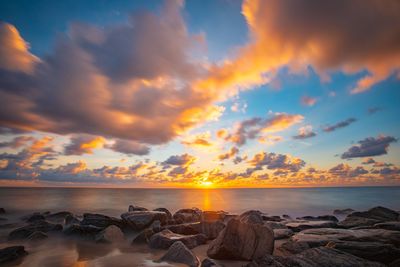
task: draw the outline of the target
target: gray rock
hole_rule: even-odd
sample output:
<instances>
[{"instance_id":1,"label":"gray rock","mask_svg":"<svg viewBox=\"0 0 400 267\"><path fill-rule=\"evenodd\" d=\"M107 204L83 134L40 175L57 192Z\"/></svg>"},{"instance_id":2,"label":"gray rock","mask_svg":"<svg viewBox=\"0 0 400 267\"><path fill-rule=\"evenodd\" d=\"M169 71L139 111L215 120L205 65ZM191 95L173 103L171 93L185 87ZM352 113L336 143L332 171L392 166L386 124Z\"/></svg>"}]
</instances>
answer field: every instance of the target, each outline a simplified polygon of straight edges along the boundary
<instances>
[{"instance_id":1,"label":"gray rock","mask_svg":"<svg viewBox=\"0 0 400 267\"><path fill-rule=\"evenodd\" d=\"M183 242L179 241L174 243L173 243L169 248L165 255L160 259L160 261L164 261L180 263L188 265L190 267L198 267L200 262L198 258L187 248Z\"/></svg>"},{"instance_id":2,"label":"gray rock","mask_svg":"<svg viewBox=\"0 0 400 267\"><path fill-rule=\"evenodd\" d=\"M306 242L301 242L287 241L279 246L276 250L277 251L279 255L286 256L290 256L296 254L297 254L308 249L310 249L310 245Z\"/></svg>"},{"instance_id":3,"label":"gray rock","mask_svg":"<svg viewBox=\"0 0 400 267\"><path fill-rule=\"evenodd\" d=\"M172 220L172 215L170 211L168 209L164 208L160 207L162 208L157 208L152 211L157 211L166 213L167 217L167 221L168 221Z\"/></svg>"},{"instance_id":4,"label":"gray rock","mask_svg":"<svg viewBox=\"0 0 400 267\"><path fill-rule=\"evenodd\" d=\"M277 260L278 258L268 254L254 260L248 264L243 267L285 267L290 265L284 265ZM293 267L301 267L298 265L293 265Z\"/></svg>"},{"instance_id":5,"label":"gray rock","mask_svg":"<svg viewBox=\"0 0 400 267\"><path fill-rule=\"evenodd\" d=\"M140 206L130 205L129 204L128 212L139 211L148 211L148 209Z\"/></svg>"},{"instance_id":6,"label":"gray rock","mask_svg":"<svg viewBox=\"0 0 400 267\"><path fill-rule=\"evenodd\" d=\"M165 212L155 211L133 211L131 212L123 213L121 216L122 220L131 228L134 230L139 231L144 229L151 225L156 220L160 221L163 226L166 223L167 219L167 215Z\"/></svg>"},{"instance_id":7,"label":"gray rock","mask_svg":"<svg viewBox=\"0 0 400 267\"><path fill-rule=\"evenodd\" d=\"M204 211L202 212L201 221L212 222L219 221L223 221L225 218L227 214L227 212L221 211Z\"/></svg>"},{"instance_id":8,"label":"gray rock","mask_svg":"<svg viewBox=\"0 0 400 267\"><path fill-rule=\"evenodd\" d=\"M161 226L161 222L159 220L155 220L150 226L151 229L156 233L161 231L162 230L163 230Z\"/></svg>"},{"instance_id":9,"label":"gray rock","mask_svg":"<svg viewBox=\"0 0 400 267\"><path fill-rule=\"evenodd\" d=\"M91 225L102 228L105 228L109 226L114 225L119 227L123 227L123 224L121 219L100 214L85 213L83 216L83 220L81 221L81 225Z\"/></svg>"},{"instance_id":10,"label":"gray rock","mask_svg":"<svg viewBox=\"0 0 400 267\"><path fill-rule=\"evenodd\" d=\"M67 226L63 231L64 235L77 237L88 240L96 240L97 236L103 229L103 228L92 225L84 225L74 224Z\"/></svg>"},{"instance_id":11,"label":"gray rock","mask_svg":"<svg viewBox=\"0 0 400 267\"><path fill-rule=\"evenodd\" d=\"M310 220L312 221L306 220L297 220L293 221L288 222L290 223L286 223L286 224L287 227L295 232L297 232L302 231L307 229L322 228L333 228L337 227L337 224L335 222L331 221L318 221Z\"/></svg>"},{"instance_id":12,"label":"gray rock","mask_svg":"<svg viewBox=\"0 0 400 267\"><path fill-rule=\"evenodd\" d=\"M266 221L278 222L283 221L282 217L281 219L280 216L272 216L262 215L263 220Z\"/></svg>"},{"instance_id":13,"label":"gray rock","mask_svg":"<svg viewBox=\"0 0 400 267\"><path fill-rule=\"evenodd\" d=\"M38 241L43 240L48 238L48 235L47 234L40 231L36 231L34 232L26 238L28 239L26 240L33 241Z\"/></svg>"},{"instance_id":14,"label":"gray rock","mask_svg":"<svg viewBox=\"0 0 400 267\"><path fill-rule=\"evenodd\" d=\"M26 219L26 222L32 223L40 221L44 221L45 219L44 215L37 213L39 214L33 214Z\"/></svg>"},{"instance_id":15,"label":"gray rock","mask_svg":"<svg viewBox=\"0 0 400 267\"><path fill-rule=\"evenodd\" d=\"M124 240L124 235L120 228L114 225L110 225L112 226L109 226L97 234L96 233L95 240L96 242L105 243L112 243L123 242Z\"/></svg>"},{"instance_id":16,"label":"gray rock","mask_svg":"<svg viewBox=\"0 0 400 267\"><path fill-rule=\"evenodd\" d=\"M305 230L292 236L291 239L294 241L298 241L305 242L309 243L311 247L318 246L323 246L332 241L334 242L339 241L348 241L371 242L378 242L388 244L392 244L396 246L400 246L400 232L382 229L361 229L357 230L349 229L341 229L322 228L318 229L311 229Z\"/></svg>"},{"instance_id":17,"label":"gray rock","mask_svg":"<svg viewBox=\"0 0 400 267\"><path fill-rule=\"evenodd\" d=\"M201 233L201 223L199 222L196 222L192 223L187 223L172 225L167 225L165 228L173 232L178 234L189 235L197 234Z\"/></svg>"},{"instance_id":18,"label":"gray rock","mask_svg":"<svg viewBox=\"0 0 400 267\"><path fill-rule=\"evenodd\" d=\"M321 216L306 216L298 218L296 218L300 220L317 221L330 221L337 222L339 221L335 216L331 215L323 215Z\"/></svg>"},{"instance_id":19,"label":"gray rock","mask_svg":"<svg viewBox=\"0 0 400 267\"><path fill-rule=\"evenodd\" d=\"M346 241L339 241L337 242L330 242L325 246L332 248L354 255L358 257L366 259L371 261L375 261L383 263L388 264L392 262L397 259L400 259L400 250L393 245L389 244L384 244L376 242L368 242Z\"/></svg>"},{"instance_id":20,"label":"gray rock","mask_svg":"<svg viewBox=\"0 0 400 267\"><path fill-rule=\"evenodd\" d=\"M390 222L378 223L374 225L373 224L373 228L384 229L389 230L400 231L400 221L392 221L394 222Z\"/></svg>"},{"instance_id":21,"label":"gray rock","mask_svg":"<svg viewBox=\"0 0 400 267\"><path fill-rule=\"evenodd\" d=\"M206 236L207 236L208 239L215 239L221 231L225 228L225 224L221 221L202 221L200 224L200 232Z\"/></svg>"},{"instance_id":22,"label":"gray rock","mask_svg":"<svg viewBox=\"0 0 400 267\"><path fill-rule=\"evenodd\" d=\"M220 267L222 266L218 264L211 259L209 258L205 258L201 263L200 267Z\"/></svg>"},{"instance_id":23,"label":"gray rock","mask_svg":"<svg viewBox=\"0 0 400 267\"><path fill-rule=\"evenodd\" d=\"M347 215L348 215L354 212L354 210L350 208L346 208L348 209L335 209L333 212L333 214L338 215L342 215L340 216Z\"/></svg>"},{"instance_id":24,"label":"gray rock","mask_svg":"<svg viewBox=\"0 0 400 267\"><path fill-rule=\"evenodd\" d=\"M64 220L64 225L65 225L68 226L66 225L76 224L80 224L80 221L76 216L72 215L67 215Z\"/></svg>"},{"instance_id":25,"label":"gray rock","mask_svg":"<svg viewBox=\"0 0 400 267\"><path fill-rule=\"evenodd\" d=\"M295 233L291 230L289 229L273 229L274 235L275 240L285 239L290 237Z\"/></svg>"},{"instance_id":26,"label":"gray rock","mask_svg":"<svg viewBox=\"0 0 400 267\"><path fill-rule=\"evenodd\" d=\"M74 215L70 212L66 211L60 211L62 212L52 213L46 216L46 220L54 221L57 222L62 223L64 222L66 217L72 216Z\"/></svg>"},{"instance_id":27,"label":"gray rock","mask_svg":"<svg viewBox=\"0 0 400 267\"><path fill-rule=\"evenodd\" d=\"M4 208L0 208L0 214L5 214L6 212Z\"/></svg>"},{"instance_id":28,"label":"gray rock","mask_svg":"<svg viewBox=\"0 0 400 267\"><path fill-rule=\"evenodd\" d=\"M9 240L24 239L28 237L32 234L37 231L43 232L45 233L53 231L60 231L63 229L62 225L58 224L50 223L46 221L37 221L33 223L23 227L19 228L16 229L11 232L8 237Z\"/></svg>"},{"instance_id":29,"label":"gray rock","mask_svg":"<svg viewBox=\"0 0 400 267\"><path fill-rule=\"evenodd\" d=\"M139 244L148 243L150 239L155 233L152 228L147 228L143 230L138 234L134 237L131 244L133 245L135 244Z\"/></svg>"},{"instance_id":30,"label":"gray rock","mask_svg":"<svg viewBox=\"0 0 400 267\"><path fill-rule=\"evenodd\" d=\"M178 223L182 223L197 222L201 221L202 213L203 212L199 209L197 208L193 208L191 209L181 209L176 212L173 216L173 219Z\"/></svg>"},{"instance_id":31,"label":"gray rock","mask_svg":"<svg viewBox=\"0 0 400 267\"><path fill-rule=\"evenodd\" d=\"M10 246L12 247L8 247L1 249L0 250L0 264L4 264L10 262L20 259L26 255L28 254L25 250L24 246Z\"/></svg>"},{"instance_id":32,"label":"gray rock","mask_svg":"<svg viewBox=\"0 0 400 267\"><path fill-rule=\"evenodd\" d=\"M205 235L201 234L193 235L182 235L174 233L169 230L166 229L162 231L151 236L149 242L150 247L153 248L163 249L167 249L174 243L178 241L180 241L184 243L190 249L202 244L206 243L207 239Z\"/></svg>"},{"instance_id":33,"label":"gray rock","mask_svg":"<svg viewBox=\"0 0 400 267\"><path fill-rule=\"evenodd\" d=\"M268 227L264 225L261 217L261 213L254 211L243 213L239 218L230 220L222 232L218 235L216 239L211 242L207 251L208 257L215 259L246 260L251 260L262 256L266 254L271 254L274 247L274 235L272 230Z\"/></svg>"},{"instance_id":34,"label":"gray rock","mask_svg":"<svg viewBox=\"0 0 400 267\"><path fill-rule=\"evenodd\" d=\"M342 222L338 223L339 226L345 228L349 228L363 226L370 226L378 223L392 221L397 221L399 217L399 213L390 209L382 207L376 207L367 211L361 212L354 212L347 216Z\"/></svg>"},{"instance_id":35,"label":"gray rock","mask_svg":"<svg viewBox=\"0 0 400 267\"><path fill-rule=\"evenodd\" d=\"M387 266L389 267L399 267L400 265L400 259L396 260L392 262Z\"/></svg>"}]
</instances>

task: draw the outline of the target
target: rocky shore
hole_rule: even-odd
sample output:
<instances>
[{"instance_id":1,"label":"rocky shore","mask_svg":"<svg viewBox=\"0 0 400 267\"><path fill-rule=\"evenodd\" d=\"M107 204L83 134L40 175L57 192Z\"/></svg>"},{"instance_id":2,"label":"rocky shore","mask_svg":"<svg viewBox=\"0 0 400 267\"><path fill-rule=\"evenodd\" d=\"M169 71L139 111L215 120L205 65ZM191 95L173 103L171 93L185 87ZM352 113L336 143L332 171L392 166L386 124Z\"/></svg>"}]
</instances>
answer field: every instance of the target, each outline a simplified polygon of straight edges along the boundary
<instances>
[{"instance_id":1,"label":"rocky shore","mask_svg":"<svg viewBox=\"0 0 400 267\"><path fill-rule=\"evenodd\" d=\"M400 266L400 213L383 207L375 207L366 211L354 211L350 209L334 210L333 215L309 216L295 218L285 215L279 216L266 214L260 211L250 210L239 215L230 214L223 211L204 211L194 208L177 210L173 215L166 207L149 210L143 207L132 205L118 218L100 214L86 213L79 216L67 211L35 213L24 216L16 223L8 223L7 211L0 207L0 228L9 229L7 240L16 245L0 248L0 265L17 265L30 253L25 244L45 242L56 236L66 240L83 240L91 244L119 246L121 244L132 246L145 245L150 250L162 250L162 256L152 262L158 266L168 266L179 264L198 267L225 266L238 266L257 267L272 266L276 267L295 266L303 267L332 266ZM206 246L206 257L201 258L193 251L200 246ZM340 221L336 216L345 218ZM139 266L132 262L132 266Z\"/></svg>"}]
</instances>

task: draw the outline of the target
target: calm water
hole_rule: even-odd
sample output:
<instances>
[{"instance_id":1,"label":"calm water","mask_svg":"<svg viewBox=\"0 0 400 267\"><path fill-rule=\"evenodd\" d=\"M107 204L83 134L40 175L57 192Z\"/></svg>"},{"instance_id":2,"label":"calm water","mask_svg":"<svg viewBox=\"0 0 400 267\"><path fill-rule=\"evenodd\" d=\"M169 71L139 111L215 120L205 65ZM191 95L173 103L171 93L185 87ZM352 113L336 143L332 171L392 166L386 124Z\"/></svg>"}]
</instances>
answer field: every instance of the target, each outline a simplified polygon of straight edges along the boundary
<instances>
[{"instance_id":1,"label":"calm water","mask_svg":"<svg viewBox=\"0 0 400 267\"><path fill-rule=\"evenodd\" d=\"M11 212L52 211L68 210L76 213L91 212L100 212L115 216L119 215L127 210L128 205L132 204L142 206L151 209L159 207L166 207L173 212L181 208L197 207L203 210L223 210L233 213L239 213L251 209L257 209L272 215L278 215L287 214L295 216L304 215L315 215L328 214L338 208L352 208L356 210L364 210L379 205L394 209L400 210L400 187L362 187L358 188L307 188L285 189L104 189L82 188L0 188L0 206Z\"/></svg>"},{"instance_id":2,"label":"calm water","mask_svg":"<svg viewBox=\"0 0 400 267\"><path fill-rule=\"evenodd\" d=\"M173 212L180 208L189 207L197 207L204 210L224 210L233 213L239 213L251 209L257 209L272 215L288 214L292 216L330 214L335 208L352 208L356 210L364 210L379 205L385 206L393 209L400 210L400 187L371 187L369 188L324 188L290 189L145 189L107 189L61 188L0 188L0 206L6 209L7 213L0 216L4 217L0 225L0 248L12 245L24 245L29 254L18 262L14 262L11 266L32 267L133 267L152 267L183 266L176 264L160 263L154 262L163 255L165 251L149 249L147 245L131 245L128 239L122 242L110 245L98 244L77 239L68 239L60 233L51 234L49 238L38 243L26 241L7 242L7 236L11 230L24 225L20 218L23 214L28 214L34 211L54 211L69 210L79 215L85 212L95 212L118 216L127 210L129 204L139 205L151 209L159 207L166 207ZM193 251L202 261L206 256L207 244L195 247ZM243 266L247 262L219 261L225 266L236 267Z\"/></svg>"}]
</instances>

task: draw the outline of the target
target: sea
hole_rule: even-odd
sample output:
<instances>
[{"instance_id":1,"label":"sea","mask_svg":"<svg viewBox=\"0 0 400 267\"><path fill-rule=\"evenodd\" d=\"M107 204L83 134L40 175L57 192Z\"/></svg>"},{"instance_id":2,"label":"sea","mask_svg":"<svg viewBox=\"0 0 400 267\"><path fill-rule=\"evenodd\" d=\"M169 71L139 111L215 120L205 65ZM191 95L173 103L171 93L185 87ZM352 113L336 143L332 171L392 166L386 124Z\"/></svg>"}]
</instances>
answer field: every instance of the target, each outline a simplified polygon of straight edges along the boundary
<instances>
[{"instance_id":1,"label":"sea","mask_svg":"<svg viewBox=\"0 0 400 267\"><path fill-rule=\"evenodd\" d=\"M23 226L22 216L36 212L47 212L69 211L80 216L84 213L99 213L111 216L119 217L121 213L126 212L130 204L144 207L150 210L161 207L167 208L173 213L182 208L189 208L196 207L202 210L223 210L232 214L239 214L248 210L259 210L269 215L288 215L294 218L300 216L333 214L334 209L344 209L349 208L359 211L366 210L376 206L382 206L400 211L400 187L354 187L308 188L218 189L168 189L128 188L124 189L88 188L21 188L1 187L0 192L0 207L6 210L6 214L0 214L0 249L12 245L24 245L29 255L9 266L72 267L103 267L110 266L114 267L143 266L184 266L182 265L157 261L166 251L151 250L145 245L132 245L128 242L116 245L94 244L90 242L67 239L61 235L52 236L43 242L35 243L24 241L7 241L8 233L17 227ZM193 249L196 255L201 259L206 257L207 244ZM246 263L230 262L222 262L226 266L242 266Z\"/></svg>"}]
</instances>

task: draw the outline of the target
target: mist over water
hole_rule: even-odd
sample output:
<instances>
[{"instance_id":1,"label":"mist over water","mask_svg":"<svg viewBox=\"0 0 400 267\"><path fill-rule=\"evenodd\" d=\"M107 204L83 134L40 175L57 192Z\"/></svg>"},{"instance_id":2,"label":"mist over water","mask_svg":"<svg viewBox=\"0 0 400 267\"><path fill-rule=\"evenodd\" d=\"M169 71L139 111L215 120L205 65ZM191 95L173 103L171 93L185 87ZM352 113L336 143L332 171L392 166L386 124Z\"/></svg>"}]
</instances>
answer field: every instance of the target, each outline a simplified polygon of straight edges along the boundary
<instances>
[{"instance_id":1,"label":"mist over water","mask_svg":"<svg viewBox=\"0 0 400 267\"><path fill-rule=\"evenodd\" d=\"M12 213L29 213L35 211L56 211L67 210L78 214L86 212L96 212L119 217L121 213L126 212L129 204L142 206L151 209L165 207L174 212L182 208L198 207L203 210L223 210L232 213L240 213L250 209L255 209L273 215L288 214L292 216L314 215L331 214L334 209L351 208L355 210L364 210L380 205L396 210L400 210L400 187L364 187L348 188L302 188L280 189L109 189L87 188L0 188L0 205Z\"/></svg>"}]
</instances>

